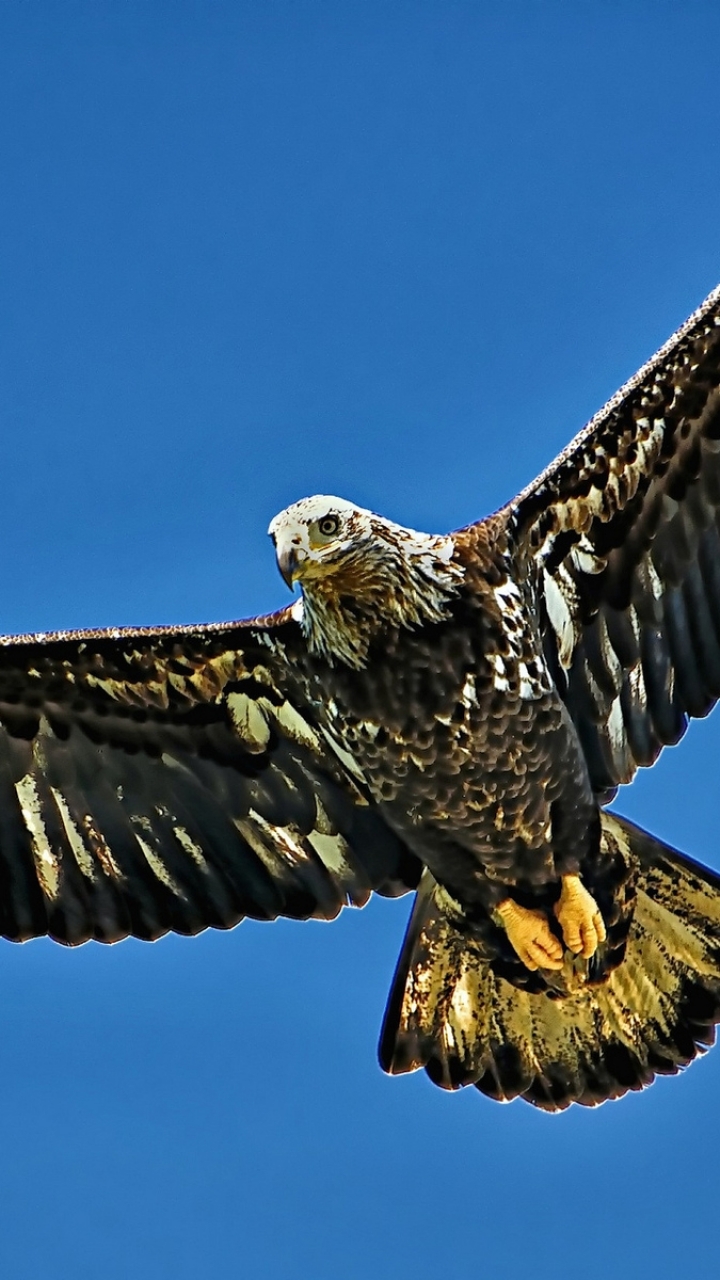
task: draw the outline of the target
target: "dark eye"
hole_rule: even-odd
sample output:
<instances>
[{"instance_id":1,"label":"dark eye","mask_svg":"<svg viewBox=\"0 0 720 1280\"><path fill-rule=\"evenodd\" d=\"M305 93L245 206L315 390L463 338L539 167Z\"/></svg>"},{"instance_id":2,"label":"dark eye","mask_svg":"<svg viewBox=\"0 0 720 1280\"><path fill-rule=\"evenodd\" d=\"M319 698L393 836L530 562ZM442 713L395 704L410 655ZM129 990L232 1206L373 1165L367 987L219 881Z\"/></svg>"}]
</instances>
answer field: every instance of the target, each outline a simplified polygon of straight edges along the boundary
<instances>
[{"instance_id":1,"label":"dark eye","mask_svg":"<svg viewBox=\"0 0 720 1280\"><path fill-rule=\"evenodd\" d=\"M338 533L339 527L339 520L337 516L329 515L319 521L318 526L320 533L324 536L332 536Z\"/></svg>"}]
</instances>

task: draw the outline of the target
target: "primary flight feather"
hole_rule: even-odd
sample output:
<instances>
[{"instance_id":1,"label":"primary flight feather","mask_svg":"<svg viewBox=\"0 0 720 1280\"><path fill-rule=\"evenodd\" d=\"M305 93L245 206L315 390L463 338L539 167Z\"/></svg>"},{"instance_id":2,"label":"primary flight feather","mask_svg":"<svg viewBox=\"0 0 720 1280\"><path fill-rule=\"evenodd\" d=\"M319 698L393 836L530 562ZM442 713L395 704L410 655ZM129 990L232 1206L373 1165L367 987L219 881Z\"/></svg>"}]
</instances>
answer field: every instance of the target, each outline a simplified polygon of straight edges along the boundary
<instances>
[{"instance_id":1,"label":"primary flight feather","mask_svg":"<svg viewBox=\"0 0 720 1280\"><path fill-rule=\"evenodd\" d=\"M419 534L331 496L302 499L269 525L281 573L302 592L295 604L275 615L225 625L9 637L0 641L0 934L15 941L46 934L68 944L231 927L244 917L333 918L344 905L418 890L387 1010L380 1046L381 1064L393 1073L423 1067L444 1088L472 1084L499 1100L520 1096L548 1110L603 1101L682 1068L712 1041L720 1013L720 878L604 808L618 787L683 735L689 717L706 715L720 694L720 288L585 428L539 479L499 512L451 535Z\"/></svg>"}]
</instances>

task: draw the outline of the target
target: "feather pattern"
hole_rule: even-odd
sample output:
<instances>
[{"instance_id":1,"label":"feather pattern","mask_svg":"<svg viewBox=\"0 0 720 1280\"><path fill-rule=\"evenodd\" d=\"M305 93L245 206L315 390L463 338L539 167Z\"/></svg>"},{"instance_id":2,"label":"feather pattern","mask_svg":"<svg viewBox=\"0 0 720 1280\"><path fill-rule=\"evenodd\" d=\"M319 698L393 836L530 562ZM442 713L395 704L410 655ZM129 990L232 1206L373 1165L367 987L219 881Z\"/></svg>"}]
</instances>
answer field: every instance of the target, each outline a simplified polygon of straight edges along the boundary
<instances>
[{"instance_id":1,"label":"feather pattern","mask_svg":"<svg viewBox=\"0 0 720 1280\"><path fill-rule=\"evenodd\" d=\"M652 764L663 747L680 739L691 716L706 716L720 694L720 289L716 289L657 355L622 388L538 480L508 506L504 513L518 565L536 576L544 621L544 644L589 760L593 784L599 794L631 779L638 767Z\"/></svg>"},{"instance_id":2,"label":"feather pattern","mask_svg":"<svg viewBox=\"0 0 720 1280\"><path fill-rule=\"evenodd\" d=\"M129 935L152 940L171 930L191 935L207 927L230 928L245 916L333 919L344 905L363 905L373 891L394 896L417 883L420 866L368 802L368 797L314 726L310 712L281 679L291 669L293 645L300 644L298 625L284 612L270 619L213 628L79 633L3 640L0 656L0 934L17 941L44 933L71 945L93 938L110 942Z\"/></svg>"},{"instance_id":3,"label":"feather pattern","mask_svg":"<svg viewBox=\"0 0 720 1280\"><path fill-rule=\"evenodd\" d=\"M381 1066L398 1074L424 1067L434 1082L449 1090L471 1084L493 1099L507 1101L520 1097L547 1111L562 1110L574 1102L590 1107L646 1086L659 1074L676 1074L713 1043L720 1012L720 879L621 818L603 814L604 842L619 849L633 866L637 880L637 904L624 958L603 984L572 983L571 972L563 996L522 991L498 975L483 950L454 919L446 900L427 872L422 883L390 997L380 1045Z\"/></svg>"}]
</instances>

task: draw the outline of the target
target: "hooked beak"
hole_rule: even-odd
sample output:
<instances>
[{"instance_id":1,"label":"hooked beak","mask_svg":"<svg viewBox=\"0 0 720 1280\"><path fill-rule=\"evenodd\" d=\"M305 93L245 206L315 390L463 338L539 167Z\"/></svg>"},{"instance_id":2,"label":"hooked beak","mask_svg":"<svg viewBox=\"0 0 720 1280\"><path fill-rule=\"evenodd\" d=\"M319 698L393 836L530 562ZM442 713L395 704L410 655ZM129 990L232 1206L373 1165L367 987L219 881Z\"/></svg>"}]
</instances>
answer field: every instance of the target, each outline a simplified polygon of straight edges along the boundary
<instances>
[{"instance_id":1,"label":"hooked beak","mask_svg":"<svg viewBox=\"0 0 720 1280\"><path fill-rule=\"evenodd\" d=\"M276 557L279 570L287 586L292 590L297 577L300 561L304 556L298 554L299 548L291 544L276 549Z\"/></svg>"}]
</instances>

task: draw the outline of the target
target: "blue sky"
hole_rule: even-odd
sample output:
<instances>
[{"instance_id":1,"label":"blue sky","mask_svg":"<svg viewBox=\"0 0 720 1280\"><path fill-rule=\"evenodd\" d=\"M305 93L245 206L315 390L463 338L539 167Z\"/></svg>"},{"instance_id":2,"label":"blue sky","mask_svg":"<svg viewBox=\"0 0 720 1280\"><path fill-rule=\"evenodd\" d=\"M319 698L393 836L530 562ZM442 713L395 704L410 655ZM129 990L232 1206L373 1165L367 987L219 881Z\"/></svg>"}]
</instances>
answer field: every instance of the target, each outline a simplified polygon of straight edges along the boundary
<instances>
[{"instance_id":1,"label":"blue sky","mask_svg":"<svg viewBox=\"0 0 720 1280\"><path fill-rule=\"evenodd\" d=\"M2 423L1 624L4 631L237 618L286 601L264 530L275 511L308 492L336 492L421 529L449 529L493 509L533 477L720 279L720 11L713 3L379 3L6 0L0 9L0 405ZM637 1098L552 1119L520 1104L502 1108L473 1093L446 1097L422 1076L389 1081L375 1065L376 1036L409 904L378 902L331 925L244 925L234 933L67 951L44 942L0 946L0 1272L14 1280L234 1276L282 1280L377 1280L574 1275L596 1280L714 1266L720 1052ZM719 718L705 722L620 798L619 810L717 867Z\"/></svg>"}]
</instances>

